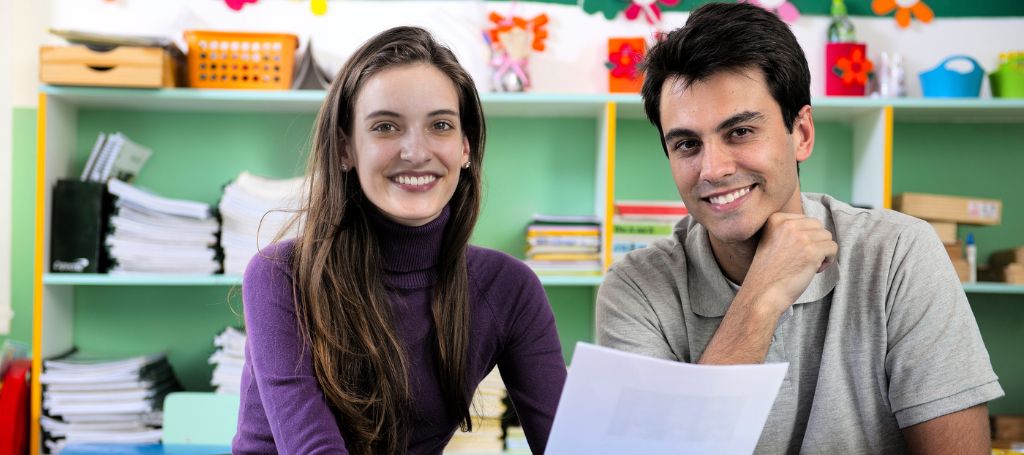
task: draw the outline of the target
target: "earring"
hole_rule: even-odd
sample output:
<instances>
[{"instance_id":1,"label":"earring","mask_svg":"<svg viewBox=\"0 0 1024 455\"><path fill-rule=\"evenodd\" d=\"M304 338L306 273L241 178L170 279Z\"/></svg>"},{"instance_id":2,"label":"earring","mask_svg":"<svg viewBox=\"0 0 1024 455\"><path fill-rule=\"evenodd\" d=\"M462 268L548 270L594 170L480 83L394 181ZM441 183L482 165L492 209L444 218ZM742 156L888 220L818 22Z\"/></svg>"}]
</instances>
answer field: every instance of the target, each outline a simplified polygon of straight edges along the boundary
<instances>
[{"instance_id":1,"label":"earring","mask_svg":"<svg viewBox=\"0 0 1024 455\"><path fill-rule=\"evenodd\" d=\"M470 161L467 160L462 166L463 169L469 169L471 164Z\"/></svg>"},{"instance_id":2,"label":"earring","mask_svg":"<svg viewBox=\"0 0 1024 455\"><path fill-rule=\"evenodd\" d=\"M344 163L341 164L341 169L343 172L347 172L349 169L348 165Z\"/></svg>"}]
</instances>

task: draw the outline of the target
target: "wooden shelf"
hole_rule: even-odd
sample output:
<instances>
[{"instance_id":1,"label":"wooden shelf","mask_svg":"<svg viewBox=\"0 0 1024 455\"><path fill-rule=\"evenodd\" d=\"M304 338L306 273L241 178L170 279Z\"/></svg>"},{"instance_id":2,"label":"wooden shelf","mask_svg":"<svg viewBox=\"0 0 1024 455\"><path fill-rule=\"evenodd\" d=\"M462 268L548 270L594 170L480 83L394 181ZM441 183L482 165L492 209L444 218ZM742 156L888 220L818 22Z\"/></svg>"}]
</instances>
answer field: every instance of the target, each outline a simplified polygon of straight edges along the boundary
<instances>
[{"instance_id":1,"label":"wooden shelf","mask_svg":"<svg viewBox=\"0 0 1024 455\"><path fill-rule=\"evenodd\" d=\"M78 107L131 110L304 112L315 113L323 101L326 92L321 90L226 90L179 88L173 89L148 89L77 87L43 85L41 91ZM929 121L958 122L1024 122L1024 99L960 98L914 98L882 99L855 97L821 97L812 99L816 120L849 120L888 106L893 106L896 121L925 122ZM637 94L606 94L497 93L483 92L480 97L487 115L506 117L595 117L601 113L606 103L613 102L619 106L620 116L627 118L644 118L642 99Z\"/></svg>"},{"instance_id":2,"label":"wooden shelf","mask_svg":"<svg viewBox=\"0 0 1024 455\"><path fill-rule=\"evenodd\" d=\"M1020 285L992 282L979 282L977 283L968 283L963 285L965 291L969 294L1014 294L1019 295L1024 294L1024 285Z\"/></svg>"},{"instance_id":3,"label":"wooden shelf","mask_svg":"<svg viewBox=\"0 0 1024 455\"><path fill-rule=\"evenodd\" d=\"M45 273L42 280L45 285L64 286L236 286L242 284L242 277L237 275L174 275L154 274L150 275L138 274L85 274L63 273ZM544 286L599 286L602 280L603 276L541 276L540 280Z\"/></svg>"}]
</instances>

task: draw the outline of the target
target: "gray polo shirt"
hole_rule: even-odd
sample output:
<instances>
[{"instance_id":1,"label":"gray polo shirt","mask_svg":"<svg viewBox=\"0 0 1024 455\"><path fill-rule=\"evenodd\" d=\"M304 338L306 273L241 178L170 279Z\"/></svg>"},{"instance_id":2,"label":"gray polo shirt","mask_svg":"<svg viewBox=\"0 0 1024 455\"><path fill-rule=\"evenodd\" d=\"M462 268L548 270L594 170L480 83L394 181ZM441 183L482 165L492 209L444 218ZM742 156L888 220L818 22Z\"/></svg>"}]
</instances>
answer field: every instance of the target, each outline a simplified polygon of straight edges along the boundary
<instances>
[{"instance_id":1,"label":"gray polo shirt","mask_svg":"<svg viewBox=\"0 0 1024 455\"><path fill-rule=\"evenodd\" d=\"M789 368L758 444L758 453L878 453L907 452L900 429L1003 396L960 282L937 235L926 222L893 211L856 209L829 196L805 193L801 196L805 214L822 221L840 246L836 265L815 276L808 288L781 318L773 337L765 362L789 362ZM631 253L609 270L597 296L598 341L601 345L660 358L689 362L698 361L736 294L713 257L706 229L688 216L676 225L675 236Z\"/></svg>"}]
</instances>

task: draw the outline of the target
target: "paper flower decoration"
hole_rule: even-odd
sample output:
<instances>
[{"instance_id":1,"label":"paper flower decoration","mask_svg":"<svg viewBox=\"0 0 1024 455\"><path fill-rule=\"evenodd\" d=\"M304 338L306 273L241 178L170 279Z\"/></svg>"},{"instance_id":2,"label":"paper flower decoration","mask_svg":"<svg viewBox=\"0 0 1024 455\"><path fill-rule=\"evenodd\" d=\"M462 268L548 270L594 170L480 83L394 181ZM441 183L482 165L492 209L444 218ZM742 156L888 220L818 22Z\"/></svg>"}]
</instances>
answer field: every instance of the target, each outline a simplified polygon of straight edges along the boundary
<instances>
[{"instance_id":1,"label":"paper flower decoration","mask_svg":"<svg viewBox=\"0 0 1024 455\"><path fill-rule=\"evenodd\" d=\"M621 45L618 50L609 53L609 60L605 65L610 71L611 76L617 78L636 79L639 75L637 69L638 64L643 60L643 49L637 49L627 42Z\"/></svg>"},{"instance_id":2,"label":"paper flower decoration","mask_svg":"<svg viewBox=\"0 0 1024 455\"><path fill-rule=\"evenodd\" d=\"M675 6L679 4L680 0L630 0L631 2L624 11L627 19L631 20L635 20L642 15L647 22L652 25L660 23L661 19L661 10L658 3L668 6Z\"/></svg>"},{"instance_id":3,"label":"paper flower decoration","mask_svg":"<svg viewBox=\"0 0 1024 455\"><path fill-rule=\"evenodd\" d=\"M253 4L257 2L257 0L225 0L226 4L233 10L238 11L242 9L247 3L253 3Z\"/></svg>"},{"instance_id":4,"label":"paper flower decoration","mask_svg":"<svg viewBox=\"0 0 1024 455\"><path fill-rule=\"evenodd\" d=\"M505 17L497 13L491 13L489 19L494 25L484 33L492 52L491 66L495 69L492 79L495 88L504 91L525 91L530 85L527 68L529 57L532 51L543 51L548 33L546 29L548 18L545 14L541 14L529 20L518 16Z\"/></svg>"},{"instance_id":5,"label":"paper flower decoration","mask_svg":"<svg viewBox=\"0 0 1024 455\"><path fill-rule=\"evenodd\" d=\"M896 11L895 17L898 24L901 28L906 28L910 25L911 17L915 17L920 21L924 23L928 23L932 21L934 17L934 13L930 7L922 0L873 0L872 5L873 12L877 15L887 15L895 9Z\"/></svg>"},{"instance_id":6,"label":"paper flower decoration","mask_svg":"<svg viewBox=\"0 0 1024 455\"><path fill-rule=\"evenodd\" d=\"M748 3L763 8L776 14L779 18L788 23L795 23L800 17L800 12L793 3L787 0L739 0L740 3Z\"/></svg>"},{"instance_id":7,"label":"paper flower decoration","mask_svg":"<svg viewBox=\"0 0 1024 455\"><path fill-rule=\"evenodd\" d=\"M841 77L844 84L849 85L855 84L860 85L865 85L873 68L873 63L865 57L863 50L855 47L849 56L840 57L837 61L833 71L837 76Z\"/></svg>"},{"instance_id":8,"label":"paper flower decoration","mask_svg":"<svg viewBox=\"0 0 1024 455\"><path fill-rule=\"evenodd\" d=\"M491 44L506 49L511 53L519 55L528 54L530 48L542 52L545 48L545 39L549 36L546 27L548 19L545 13L528 20L518 16L505 17L497 13L492 12L488 18L495 25L487 31Z\"/></svg>"}]
</instances>

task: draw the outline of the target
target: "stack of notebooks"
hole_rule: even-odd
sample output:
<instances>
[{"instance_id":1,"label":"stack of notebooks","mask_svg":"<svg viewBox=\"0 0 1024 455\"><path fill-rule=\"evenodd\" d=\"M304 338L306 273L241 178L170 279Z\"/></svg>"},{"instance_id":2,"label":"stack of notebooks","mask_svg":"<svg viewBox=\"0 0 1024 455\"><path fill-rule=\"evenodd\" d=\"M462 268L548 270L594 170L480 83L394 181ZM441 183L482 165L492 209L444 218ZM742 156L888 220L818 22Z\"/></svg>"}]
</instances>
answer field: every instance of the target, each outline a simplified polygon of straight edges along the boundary
<instances>
[{"instance_id":1,"label":"stack of notebooks","mask_svg":"<svg viewBox=\"0 0 1024 455\"><path fill-rule=\"evenodd\" d=\"M245 356L244 352L246 337L245 333L233 327L228 327L214 338L214 344L217 348L209 359L209 363L215 366L212 374L211 383L217 393L228 393L239 394Z\"/></svg>"},{"instance_id":2,"label":"stack of notebooks","mask_svg":"<svg viewBox=\"0 0 1024 455\"><path fill-rule=\"evenodd\" d=\"M85 181L104 182L112 178L128 181L139 172L144 164L152 154L151 150L132 141L126 136L120 132L109 134L100 132L84 167L80 180Z\"/></svg>"},{"instance_id":3,"label":"stack of notebooks","mask_svg":"<svg viewBox=\"0 0 1024 455\"><path fill-rule=\"evenodd\" d=\"M110 231L105 242L112 265L109 273L167 273L212 274L221 270L217 248L220 225L217 219L212 215L208 203L163 198L116 179L108 181L108 191L114 197L113 212L109 220Z\"/></svg>"},{"instance_id":4,"label":"stack of notebooks","mask_svg":"<svg viewBox=\"0 0 1024 455\"><path fill-rule=\"evenodd\" d=\"M445 453L501 453L504 447L502 428L502 419L507 409L505 402L507 392L497 368L494 368L480 383L473 397L470 410L473 417L473 431L469 432L457 431L444 450Z\"/></svg>"},{"instance_id":5,"label":"stack of notebooks","mask_svg":"<svg viewBox=\"0 0 1024 455\"><path fill-rule=\"evenodd\" d=\"M655 241L672 236L675 224L688 213L684 204L679 201L622 201L615 204L615 215L613 221L612 256L613 262L621 259L629 252L638 249L645 248Z\"/></svg>"},{"instance_id":6,"label":"stack of notebooks","mask_svg":"<svg viewBox=\"0 0 1024 455\"><path fill-rule=\"evenodd\" d=\"M134 444L160 442L162 435L162 403L166 395L181 388L164 354L154 354L116 360L100 360L74 355L62 359L45 361L40 381L43 386L43 416L41 420L47 451L57 454L67 443L115 443Z\"/></svg>"},{"instance_id":7,"label":"stack of notebooks","mask_svg":"<svg viewBox=\"0 0 1024 455\"><path fill-rule=\"evenodd\" d=\"M539 275L600 275L602 271L600 252L600 223L595 217L585 216L560 216L536 215L532 223L527 229L527 240L526 263Z\"/></svg>"},{"instance_id":8,"label":"stack of notebooks","mask_svg":"<svg viewBox=\"0 0 1024 455\"><path fill-rule=\"evenodd\" d=\"M262 248L270 244L283 229L289 228L283 237L294 237L298 228L298 223L288 226L289 221L294 217L301 206L303 182L302 178L275 180L252 175L243 171L234 181L226 186L218 208L224 222L221 243L224 254L224 274L242 274L251 258Z\"/></svg>"}]
</instances>

